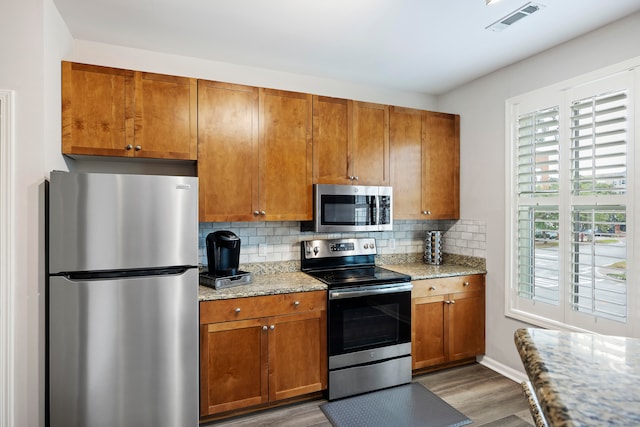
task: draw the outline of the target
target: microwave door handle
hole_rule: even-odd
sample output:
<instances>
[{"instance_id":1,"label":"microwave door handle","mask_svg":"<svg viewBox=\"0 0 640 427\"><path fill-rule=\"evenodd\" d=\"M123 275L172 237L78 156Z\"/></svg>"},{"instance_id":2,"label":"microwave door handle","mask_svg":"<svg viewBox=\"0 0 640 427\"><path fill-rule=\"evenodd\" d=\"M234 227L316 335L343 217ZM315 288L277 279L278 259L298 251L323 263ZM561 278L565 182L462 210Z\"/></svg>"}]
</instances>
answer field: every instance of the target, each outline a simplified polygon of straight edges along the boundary
<instances>
[{"instance_id":1,"label":"microwave door handle","mask_svg":"<svg viewBox=\"0 0 640 427\"><path fill-rule=\"evenodd\" d=\"M371 217L372 225L378 225L379 215L379 198L376 196L370 196L372 197L371 210L372 208Z\"/></svg>"}]
</instances>

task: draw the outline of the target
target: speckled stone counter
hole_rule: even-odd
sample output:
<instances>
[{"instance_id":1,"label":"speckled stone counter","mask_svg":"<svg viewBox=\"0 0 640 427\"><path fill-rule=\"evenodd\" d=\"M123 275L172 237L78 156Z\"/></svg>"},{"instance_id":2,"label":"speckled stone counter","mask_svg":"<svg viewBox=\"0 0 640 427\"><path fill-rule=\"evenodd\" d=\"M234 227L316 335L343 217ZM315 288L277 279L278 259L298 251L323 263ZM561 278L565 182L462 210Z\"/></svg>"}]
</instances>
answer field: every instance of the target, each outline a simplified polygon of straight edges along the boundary
<instances>
[{"instance_id":1,"label":"speckled stone counter","mask_svg":"<svg viewBox=\"0 0 640 427\"><path fill-rule=\"evenodd\" d=\"M243 285L219 290L203 286L199 286L199 301L204 301L266 295L313 291L320 290L327 290L327 286L321 282L304 273L298 271L294 272L253 274L253 283L247 285Z\"/></svg>"},{"instance_id":2,"label":"speckled stone counter","mask_svg":"<svg viewBox=\"0 0 640 427\"><path fill-rule=\"evenodd\" d=\"M640 425L640 339L536 329L520 329L515 332L514 340L542 413L549 426L625 426Z\"/></svg>"},{"instance_id":3,"label":"speckled stone counter","mask_svg":"<svg viewBox=\"0 0 640 427\"><path fill-rule=\"evenodd\" d=\"M430 279L448 277L476 274L484 274L487 272L483 269L479 268L453 264L432 265L416 262L417 263L383 265L383 267L391 270L411 276L412 280Z\"/></svg>"},{"instance_id":4,"label":"speckled stone counter","mask_svg":"<svg viewBox=\"0 0 640 427\"><path fill-rule=\"evenodd\" d=\"M224 289L217 290L204 286L199 286L199 301L204 301L299 292L322 290L326 290L327 286L321 282L300 271L300 261L288 261L286 262L245 264L241 265L241 270L253 272L253 283ZM445 263L441 265L428 265L421 261L421 254L404 254L400 256L381 256L375 262L385 268L411 276L412 280L447 277L475 274L485 274L484 259L457 256L445 254Z\"/></svg>"}]
</instances>

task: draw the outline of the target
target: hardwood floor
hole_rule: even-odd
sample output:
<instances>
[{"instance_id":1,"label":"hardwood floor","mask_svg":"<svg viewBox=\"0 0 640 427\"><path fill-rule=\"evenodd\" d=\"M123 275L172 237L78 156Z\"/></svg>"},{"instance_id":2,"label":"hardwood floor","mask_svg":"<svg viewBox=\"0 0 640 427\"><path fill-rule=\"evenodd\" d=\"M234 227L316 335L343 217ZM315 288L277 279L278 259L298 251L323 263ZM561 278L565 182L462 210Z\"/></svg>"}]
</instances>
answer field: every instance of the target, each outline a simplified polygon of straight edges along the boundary
<instances>
[{"instance_id":1,"label":"hardwood floor","mask_svg":"<svg viewBox=\"0 0 640 427\"><path fill-rule=\"evenodd\" d=\"M479 364L473 364L414 377L414 382L419 382L464 414L473 421L473 426L497 427L520 427L533 426L527 401L523 394L519 384ZM331 427L330 423L318 407L327 400L319 399L310 402L306 402L207 424L205 426L218 427Z\"/></svg>"}]
</instances>

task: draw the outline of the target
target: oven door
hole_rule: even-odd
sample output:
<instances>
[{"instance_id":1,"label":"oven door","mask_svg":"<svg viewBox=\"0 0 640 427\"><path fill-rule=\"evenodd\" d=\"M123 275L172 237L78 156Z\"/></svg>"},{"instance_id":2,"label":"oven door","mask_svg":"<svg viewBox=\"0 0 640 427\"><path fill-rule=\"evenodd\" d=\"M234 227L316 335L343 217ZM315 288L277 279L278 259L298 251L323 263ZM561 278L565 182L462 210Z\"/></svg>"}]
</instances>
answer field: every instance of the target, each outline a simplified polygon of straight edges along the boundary
<instances>
[{"instance_id":1,"label":"oven door","mask_svg":"<svg viewBox=\"0 0 640 427\"><path fill-rule=\"evenodd\" d=\"M345 357L334 357L352 354L368 354L373 352L364 350L387 348L410 348L411 336L411 291L412 285L408 283L372 285L359 287L335 289L329 290L329 310L328 314L329 322L329 357L336 359L345 359Z\"/></svg>"}]
</instances>

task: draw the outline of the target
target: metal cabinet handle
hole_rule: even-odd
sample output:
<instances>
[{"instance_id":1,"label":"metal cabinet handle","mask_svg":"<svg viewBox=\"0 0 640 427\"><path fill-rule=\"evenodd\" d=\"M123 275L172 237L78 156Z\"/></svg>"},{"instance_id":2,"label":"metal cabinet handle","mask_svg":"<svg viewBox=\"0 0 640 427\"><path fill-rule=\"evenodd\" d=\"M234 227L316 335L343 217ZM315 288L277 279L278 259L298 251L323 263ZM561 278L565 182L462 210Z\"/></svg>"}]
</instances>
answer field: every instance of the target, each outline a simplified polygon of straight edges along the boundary
<instances>
[{"instance_id":1,"label":"metal cabinet handle","mask_svg":"<svg viewBox=\"0 0 640 427\"><path fill-rule=\"evenodd\" d=\"M421 212L423 213L421 214L426 215L431 215L431 211L426 210Z\"/></svg>"},{"instance_id":2,"label":"metal cabinet handle","mask_svg":"<svg viewBox=\"0 0 640 427\"><path fill-rule=\"evenodd\" d=\"M294 301L293 305L295 306L299 306L300 304L300 302L298 301Z\"/></svg>"},{"instance_id":3,"label":"metal cabinet handle","mask_svg":"<svg viewBox=\"0 0 640 427\"><path fill-rule=\"evenodd\" d=\"M139 145L136 145L135 148L136 151L139 151L143 148Z\"/></svg>"},{"instance_id":4,"label":"metal cabinet handle","mask_svg":"<svg viewBox=\"0 0 640 427\"><path fill-rule=\"evenodd\" d=\"M269 329L272 330L276 329L275 328L275 325L270 325Z\"/></svg>"},{"instance_id":5,"label":"metal cabinet handle","mask_svg":"<svg viewBox=\"0 0 640 427\"><path fill-rule=\"evenodd\" d=\"M465 282L464 281L463 286L467 287L471 284L469 282Z\"/></svg>"},{"instance_id":6,"label":"metal cabinet handle","mask_svg":"<svg viewBox=\"0 0 640 427\"><path fill-rule=\"evenodd\" d=\"M356 181L358 181L359 177L358 179L358 176L355 176L354 179Z\"/></svg>"},{"instance_id":7,"label":"metal cabinet handle","mask_svg":"<svg viewBox=\"0 0 640 427\"><path fill-rule=\"evenodd\" d=\"M236 308L235 311L237 313L238 313L242 310L240 308Z\"/></svg>"},{"instance_id":8,"label":"metal cabinet handle","mask_svg":"<svg viewBox=\"0 0 640 427\"><path fill-rule=\"evenodd\" d=\"M126 151L127 150L130 150L134 147L130 144L129 144L125 146Z\"/></svg>"},{"instance_id":9,"label":"metal cabinet handle","mask_svg":"<svg viewBox=\"0 0 640 427\"><path fill-rule=\"evenodd\" d=\"M436 290L436 287L435 286L431 286L429 289L429 290L434 291Z\"/></svg>"},{"instance_id":10,"label":"metal cabinet handle","mask_svg":"<svg viewBox=\"0 0 640 427\"><path fill-rule=\"evenodd\" d=\"M268 329L268 328L265 324L262 328L263 331L267 331Z\"/></svg>"},{"instance_id":11,"label":"metal cabinet handle","mask_svg":"<svg viewBox=\"0 0 640 427\"><path fill-rule=\"evenodd\" d=\"M266 213L263 209L261 212L260 210L260 215L264 216L265 214L266 216Z\"/></svg>"},{"instance_id":12,"label":"metal cabinet handle","mask_svg":"<svg viewBox=\"0 0 640 427\"><path fill-rule=\"evenodd\" d=\"M455 304L455 300L451 300L450 302L451 304Z\"/></svg>"}]
</instances>

